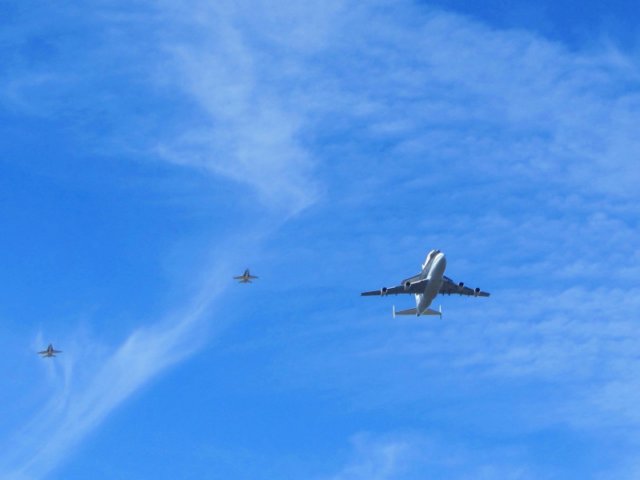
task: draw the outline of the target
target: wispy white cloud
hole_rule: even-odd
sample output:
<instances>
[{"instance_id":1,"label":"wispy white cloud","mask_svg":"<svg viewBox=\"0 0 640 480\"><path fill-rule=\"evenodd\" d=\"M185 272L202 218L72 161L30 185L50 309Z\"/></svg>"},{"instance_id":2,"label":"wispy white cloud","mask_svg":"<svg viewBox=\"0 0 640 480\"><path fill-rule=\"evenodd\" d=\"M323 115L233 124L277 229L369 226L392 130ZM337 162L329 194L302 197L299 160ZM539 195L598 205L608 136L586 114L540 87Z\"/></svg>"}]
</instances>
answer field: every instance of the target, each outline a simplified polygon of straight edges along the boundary
<instances>
[{"instance_id":1,"label":"wispy white cloud","mask_svg":"<svg viewBox=\"0 0 640 480\"><path fill-rule=\"evenodd\" d=\"M60 359L61 372L53 370L55 388L49 402L12 439L0 458L4 478L13 480L45 478L69 456L83 439L100 425L110 413L162 372L198 351L206 340L216 300L223 291L233 267L228 264L238 251L255 251L265 234L315 201L319 193L319 185L313 178L313 157L298 138L300 125L304 120L264 76L275 72L256 66L256 57L265 53L246 42L244 33L234 25L237 13L231 3L212 6L197 1L180 8L159 4L153 21L177 35L162 39L156 50L157 55L149 59L134 48L133 55L150 89L157 88L160 76L171 79L164 85L188 100L199 114L198 121L166 128L174 132L172 137L143 139L146 156L214 174L241 183L245 191L243 198L254 199L252 211L269 214L270 223L257 221L254 231L244 231L242 241L229 241L224 245L225 256L217 258L215 268L194 274L205 279L199 293L184 308L180 308L158 323L135 328L114 350L88 338L74 341L69 338ZM55 96L65 91L64 79L71 80L77 65L64 72L66 65L51 65L50 75L35 83L31 72L9 79L10 93L2 98L25 115L40 114L53 117L66 111L63 102ZM115 36L130 38L136 33L127 31L133 20L144 23L140 17L109 15L99 8L93 22L104 22ZM81 58L88 73L86 77L76 76L82 88L91 90L95 65L111 64L114 53L102 46L91 59ZM288 15L288 9L275 9L270 29L278 29L287 22L277 15ZM120 120L128 124L136 114L125 110ZM299 31L292 33L303 42L307 34ZM131 73L124 65L120 74L125 76ZM115 144L122 144L123 138L110 138ZM38 95L36 100L28 92L35 89ZM199 29L199 35L191 37L192 29ZM124 145L125 150L130 154L132 145ZM54 80L57 87L48 92Z\"/></svg>"},{"instance_id":2,"label":"wispy white cloud","mask_svg":"<svg viewBox=\"0 0 640 480\"><path fill-rule=\"evenodd\" d=\"M177 75L170 84L192 98L203 113L200 124L179 135L177 139L161 143L157 150L163 158L173 163L198 168L231 178L255 188L263 200L281 210L296 213L316 200L319 186L310 178L314 160L309 150L305 149L299 138L301 125L304 121L301 110L289 105L280 91L278 66L259 59L268 53L251 47L247 35L235 25L238 14L231 5L223 2L219 5L200 6L194 11L186 8L178 12L186 23L194 28L199 36L197 48L182 39L164 46ZM277 21L271 28L279 28Z\"/></svg>"},{"instance_id":3,"label":"wispy white cloud","mask_svg":"<svg viewBox=\"0 0 640 480\"><path fill-rule=\"evenodd\" d=\"M314 55L325 50L335 29L335 21L344 7L342 1L307 3L304 7L270 2L212 2L195 1L184 4L161 3L153 25L167 34L154 36L161 63L150 71L150 79L164 92L179 92L197 107L196 119L175 127L173 137L157 141L154 150L163 160L230 178L255 190L262 205L293 216L319 199L323 186L313 177L318 160L306 137L313 128L313 117L307 101L300 101L293 92L306 91L313 76L304 70Z\"/></svg>"},{"instance_id":4,"label":"wispy white cloud","mask_svg":"<svg viewBox=\"0 0 640 480\"><path fill-rule=\"evenodd\" d=\"M336 474L330 477L330 480L357 480L361 479L384 480L398 478L398 474L402 471L416 446L405 439L390 439L386 441L378 439L373 439L369 436L361 434L353 437L352 441L355 451L352 460Z\"/></svg>"},{"instance_id":5,"label":"wispy white cloud","mask_svg":"<svg viewBox=\"0 0 640 480\"><path fill-rule=\"evenodd\" d=\"M483 480L547 478L539 472L535 476L530 469L518 464L526 462L524 452L517 449L493 449L471 452L468 446L422 434L402 434L374 435L366 433L360 433L351 438L352 449L351 458L339 472L325 479L330 480L359 480L372 479L379 480L437 478L464 479L474 478Z\"/></svg>"},{"instance_id":6,"label":"wispy white cloud","mask_svg":"<svg viewBox=\"0 0 640 480\"><path fill-rule=\"evenodd\" d=\"M66 26L50 25L47 18L22 18L24 25L12 29L17 52L0 79L4 88L0 100L8 111L51 118L64 118L67 128L76 129L79 138L90 138L82 148L97 151L170 162L233 180L247 187L258 203L282 214L294 215L313 203L321 193L321 185L312 178L316 160L302 140L302 126L306 123L305 110L287 98L287 83L295 77L284 53L278 53L277 41L293 45L303 54L319 47L333 9L330 5L304 8L304 14L314 13L309 30L294 27L303 14L297 7L239 4L224 1L212 3L194 0L184 4L141 2L135 10L97 2L92 12L81 12L71 8L60 13L62 24L84 18L75 35L60 36L49 32ZM110 134L93 135L90 122L107 122ZM253 16L259 12L264 22L256 22ZM149 110L150 102L158 108Z\"/></svg>"},{"instance_id":7,"label":"wispy white cloud","mask_svg":"<svg viewBox=\"0 0 640 480\"><path fill-rule=\"evenodd\" d=\"M371 10L363 6L350 11L341 21L353 28L348 35L336 38L332 58L326 59L335 80L323 83L320 103L330 119L334 107L349 115L358 138L384 148L385 154L365 158L376 166L370 171L399 177L396 166L420 161L424 171L414 175L424 181L435 176L449 178L452 172L467 180L471 175L493 182L508 178L513 185L526 181L557 188L603 193L620 197L635 196L638 173L634 159L639 154L632 127L639 114L637 92L640 70L632 59L606 45L599 51L577 52L523 31L499 31L461 17L423 9L407 8L406 13ZM363 152L353 151L355 159Z\"/></svg>"},{"instance_id":8,"label":"wispy white cloud","mask_svg":"<svg viewBox=\"0 0 640 480\"><path fill-rule=\"evenodd\" d=\"M44 408L33 417L12 440L0 459L0 465L7 479L31 479L44 478L66 458L84 438L103 422L105 418L135 392L146 385L161 372L190 356L202 347L210 330L209 324L215 300L223 291L225 282L219 279L228 278L230 271L222 260L213 271L209 271L210 280L187 308L175 312L159 323L135 329L114 351L89 338L79 338L67 344L64 352L58 359L61 371L54 373L51 398Z\"/></svg>"}]
</instances>

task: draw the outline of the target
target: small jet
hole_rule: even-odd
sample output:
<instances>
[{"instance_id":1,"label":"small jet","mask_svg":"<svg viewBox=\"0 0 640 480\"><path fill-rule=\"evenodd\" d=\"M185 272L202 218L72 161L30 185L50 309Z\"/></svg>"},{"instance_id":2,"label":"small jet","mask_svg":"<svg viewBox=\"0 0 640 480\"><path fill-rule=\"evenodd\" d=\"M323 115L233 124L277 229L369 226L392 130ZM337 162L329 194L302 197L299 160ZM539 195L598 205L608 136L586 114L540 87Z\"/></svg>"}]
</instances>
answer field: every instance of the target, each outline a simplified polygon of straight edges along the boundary
<instances>
[{"instance_id":1,"label":"small jet","mask_svg":"<svg viewBox=\"0 0 640 480\"><path fill-rule=\"evenodd\" d=\"M55 357L57 353L62 353L62 351L56 350L53 348L52 344L49 344L46 350L45 350L38 352L38 354L42 355L43 359L45 357Z\"/></svg>"},{"instance_id":2,"label":"small jet","mask_svg":"<svg viewBox=\"0 0 640 480\"><path fill-rule=\"evenodd\" d=\"M420 272L413 276L402 281L400 285L388 288L384 287L379 290L361 292L361 296L381 296L403 294L414 294L416 303L416 308L398 311L393 306L393 316L400 315L438 315L442 317L441 307L438 311L429 308L434 298L439 294L455 294L478 297L487 297L491 294L478 288L472 289L465 286L463 282L456 283L444 274L446 266L446 256L439 250L431 250L428 254Z\"/></svg>"},{"instance_id":3,"label":"small jet","mask_svg":"<svg viewBox=\"0 0 640 480\"><path fill-rule=\"evenodd\" d=\"M233 277L234 279L239 281L239 283L251 283L251 280L260 278L258 277L250 274L250 270L246 269L242 275Z\"/></svg>"}]
</instances>

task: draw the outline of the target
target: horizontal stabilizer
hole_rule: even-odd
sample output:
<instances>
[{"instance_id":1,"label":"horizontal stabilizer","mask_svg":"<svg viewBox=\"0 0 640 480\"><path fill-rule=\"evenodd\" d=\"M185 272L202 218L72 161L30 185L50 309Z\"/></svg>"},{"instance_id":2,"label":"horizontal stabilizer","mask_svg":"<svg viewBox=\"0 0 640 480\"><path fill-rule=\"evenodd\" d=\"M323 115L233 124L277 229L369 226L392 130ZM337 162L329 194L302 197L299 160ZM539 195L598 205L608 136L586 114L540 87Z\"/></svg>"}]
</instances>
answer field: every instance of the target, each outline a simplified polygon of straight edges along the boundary
<instances>
[{"instance_id":1,"label":"horizontal stabilizer","mask_svg":"<svg viewBox=\"0 0 640 480\"><path fill-rule=\"evenodd\" d=\"M394 305L393 310L393 315L394 319L397 315L425 315L438 316L442 317L442 313L441 309L438 311L429 308L425 310L419 314L418 313L416 308L406 309L407 310L396 311Z\"/></svg>"},{"instance_id":2,"label":"horizontal stabilizer","mask_svg":"<svg viewBox=\"0 0 640 480\"><path fill-rule=\"evenodd\" d=\"M393 310L393 315L394 319L397 315L417 315L417 310L418 309L414 308L398 311L396 311L394 305Z\"/></svg>"}]
</instances>

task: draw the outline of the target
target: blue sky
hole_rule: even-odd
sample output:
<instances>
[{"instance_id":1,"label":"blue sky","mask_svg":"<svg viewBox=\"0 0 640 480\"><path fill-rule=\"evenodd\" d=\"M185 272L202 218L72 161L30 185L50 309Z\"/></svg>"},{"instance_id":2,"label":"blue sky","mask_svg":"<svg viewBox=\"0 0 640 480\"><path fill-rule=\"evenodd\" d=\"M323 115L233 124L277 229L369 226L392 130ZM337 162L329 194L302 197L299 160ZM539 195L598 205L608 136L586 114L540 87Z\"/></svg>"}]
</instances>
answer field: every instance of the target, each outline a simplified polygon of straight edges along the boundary
<instances>
[{"instance_id":1,"label":"blue sky","mask_svg":"<svg viewBox=\"0 0 640 480\"><path fill-rule=\"evenodd\" d=\"M0 32L0 182L1 254L0 327L4 349L0 381L0 478L13 480L177 478L359 480L450 479L637 478L640 414L638 205L640 96L637 9L631 2L585 3L578 10L569 2L345 2L196 2L86 2L82 5L5 1ZM395 282L415 272L431 247L446 251L449 276L492 292L490 299L443 298L444 319L391 319L391 305L410 306L412 299L362 299L358 292ZM229 279L248 266L262 278L252 286L238 286ZM51 342L65 352L52 362L33 353Z\"/></svg>"}]
</instances>

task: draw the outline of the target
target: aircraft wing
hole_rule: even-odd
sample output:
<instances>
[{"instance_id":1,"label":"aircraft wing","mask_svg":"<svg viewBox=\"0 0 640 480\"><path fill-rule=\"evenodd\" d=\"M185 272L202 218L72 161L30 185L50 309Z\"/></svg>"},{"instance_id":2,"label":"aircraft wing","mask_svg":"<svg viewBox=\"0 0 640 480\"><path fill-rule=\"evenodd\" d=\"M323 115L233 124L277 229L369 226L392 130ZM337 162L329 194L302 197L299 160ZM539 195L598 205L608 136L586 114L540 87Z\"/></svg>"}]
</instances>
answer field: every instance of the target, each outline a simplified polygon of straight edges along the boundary
<instances>
[{"instance_id":1,"label":"aircraft wing","mask_svg":"<svg viewBox=\"0 0 640 480\"><path fill-rule=\"evenodd\" d=\"M420 280L420 277L421 273L419 273L415 275L406 279L402 280L401 285L405 285L407 282L412 283L416 282L416 281Z\"/></svg>"},{"instance_id":2,"label":"aircraft wing","mask_svg":"<svg viewBox=\"0 0 640 480\"><path fill-rule=\"evenodd\" d=\"M403 294L410 294L423 293L428 280L424 279L425 280L416 281L412 283L400 285L392 287L384 287L380 289L361 293L361 296L381 296Z\"/></svg>"},{"instance_id":3,"label":"aircraft wing","mask_svg":"<svg viewBox=\"0 0 640 480\"><path fill-rule=\"evenodd\" d=\"M455 294L467 296L475 296L486 297L490 296L490 293L483 291L479 289L473 289L455 282L448 277L444 276L442 285L439 292L441 294Z\"/></svg>"},{"instance_id":4,"label":"aircraft wing","mask_svg":"<svg viewBox=\"0 0 640 480\"><path fill-rule=\"evenodd\" d=\"M370 291L362 292L360 296L382 296L392 294L390 295L395 295L403 293L409 293L405 291L403 286L398 286L394 287L384 287L381 289Z\"/></svg>"}]
</instances>

